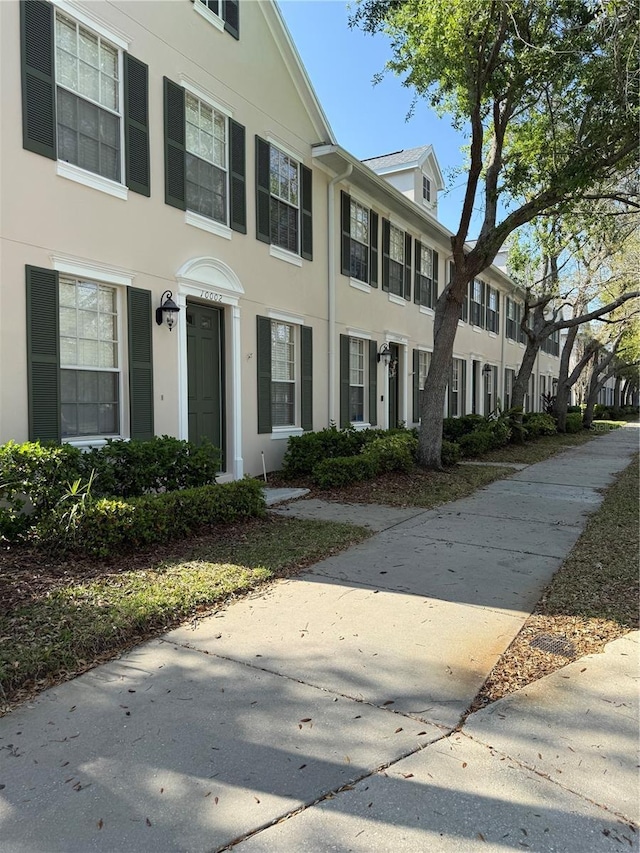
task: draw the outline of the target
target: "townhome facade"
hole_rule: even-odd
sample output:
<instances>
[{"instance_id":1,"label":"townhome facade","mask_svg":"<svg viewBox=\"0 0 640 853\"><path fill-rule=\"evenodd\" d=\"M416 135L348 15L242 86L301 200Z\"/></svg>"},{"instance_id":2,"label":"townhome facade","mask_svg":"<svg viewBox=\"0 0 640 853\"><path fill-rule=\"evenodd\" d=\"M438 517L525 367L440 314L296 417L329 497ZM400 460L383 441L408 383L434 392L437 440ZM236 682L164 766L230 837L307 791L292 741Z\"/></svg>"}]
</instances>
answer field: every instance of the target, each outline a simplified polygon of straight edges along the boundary
<instances>
[{"instance_id":1,"label":"townhome facade","mask_svg":"<svg viewBox=\"0 0 640 853\"><path fill-rule=\"evenodd\" d=\"M418 423L420 392L433 346L433 308L450 272L450 234L437 220L437 197L444 184L431 146L361 163L338 146L274 1L174 0L165 3L50 0L0 3L0 79L4 117L1 130L0 381L0 441L38 439L92 446L111 438L144 438L165 434L214 443L223 450L221 481L279 467L288 437L331 423L387 426ZM470 290L457 335L449 389L448 414L487 413L508 396L510 373L518 368L523 346L518 339L517 306L523 301L504 272L493 266ZM528 403L534 409L557 373L557 352L540 354Z\"/></svg>"}]
</instances>

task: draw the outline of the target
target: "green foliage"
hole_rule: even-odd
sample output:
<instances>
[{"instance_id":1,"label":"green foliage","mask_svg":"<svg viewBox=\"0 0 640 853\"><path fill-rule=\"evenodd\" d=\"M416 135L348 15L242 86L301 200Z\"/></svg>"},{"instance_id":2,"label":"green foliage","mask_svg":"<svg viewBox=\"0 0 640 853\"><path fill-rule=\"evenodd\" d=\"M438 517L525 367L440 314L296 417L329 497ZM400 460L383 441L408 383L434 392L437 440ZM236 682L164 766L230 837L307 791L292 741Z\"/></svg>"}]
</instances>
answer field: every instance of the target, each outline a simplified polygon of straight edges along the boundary
<instances>
[{"instance_id":1,"label":"green foliage","mask_svg":"<svg viewBox=\"0 0 640 853\"><path fill-rule=\"evenodd\" d=\"M380 436L368 442L362 453L374 462L377 472L396 471L407 473L414 467L416 454L418 447L418 439L409 432Z\"/></svg>"},{"instance_id":2,"label":"green foliage","mask_svg":"<svg viewBox=\"0 0 640 853\"><path fill-rule=\"evenodd\" d=\"M365 431L358 431L351 427L339 431L333 423L331 426L317 432L308 432L302 435L289 438L281 469L283 474L286 478L293 479L306 476L312 473L316 465L323 460L339 457L352 456L360 452L365 442Z\"/></svg>"},{"instance_id":3,"label":"green foliage","mask_svg":"<svg viewBox=\"0 0 640 853\"><path fill-rule=\"evenodd\" d=\"M496 446L494 443L494 436L489 429L478 429L473 432L462 436L458 442L461 453L463 457L473 457L478 456L490 450Z\"/></svg>"},{"instance_id":4,"label":"green foliage","mask_svg":"<svg viewBox=\"0 0 640 853\"><path fill-rule=\"evenodd\" d=\"M567 413L582 413L582 407L578 405L576 406L568 406L567 409Z\"/></svg>"},{"instance_id":5,"label":"green foliage","mask_svg":"<svg viewBox=\"0 0 640 853\"><path fill-rule=\"evenodd\" d=\"M442 464L447 467L454 466L460 461L461 455L461 451L460 444L443 438L441 456Z\"/></svg>"},{"instance_id":6,"label":"green foliage","mask_svg":"<svg viewBox=\"0 0 640 853\"><path fill-rule=\"evenodd\" d=\"M583 427L582 420L582 413L569 413L566 418L566 433L580 433Z\"/></svg>"},{"instance_id":7,"label":"green foliage","mask_svg":"<svg viewBox=\"0 0 640 853\"><path fill-rule=\"evenodd\" d=\"M455 418L445 418L443 422L443 439L450 441L457 441L460 437L473 431L485 423L485 419L480 415L471 414Z\"/></svg>"},{"instance_id":8,"label":"green foliage","mask_svg":"<svg viewBox=\"0 0 640 853\"><path fill-rule=\"evenodd\" d=\"M264 515L265 510L264 497L259 480L246 479L225 484L216 484L129 499L107 498L86 501L76 513L72 528L64 524L65 507L61 505L39 524L38 532L41 542L51 550L56 552L77 551L94 556L103 557L145 546L182 538L204 526L234 521L248 517Z\"/></svg>"},{"instance_id":9,"label":"green foliage","mask_svg":"<svg viewBox=\"0 0 640 853\"><path fill-rule=\"evenodd\" d=\"M171 491L214 483L220 464L220 452L208 442L199 446L164 435L148 441L108 441L106 445L83 453L72 445L41 444L37 442L28 442L19 445L11 441L0 448L0 538L14 541L54 510L66 495L66 512L80 494L81 484L90 482L91 497L134 497L149 493Z\"/></svg>"},{"instance_id":10,"label":"green foliage","mask_svg":"<svg viewBox=\"0 0 640 853\"><path fill-rule=\"evenodd\" d=\"M330 488L343 486L363 480L375 477L378 472L375 460L363 452L357 456L328 458L317 463L313 471L313 479L316 485L322 488Z\"/></svg>"},{"instance_id":11,"label":"green foliage","mask_svg":"<svg viewBox=\"0 0 640 853\"><path fill-rule=\"evenodd\" d=\"M528 413L524 415L523 422L527 432L530 437L537 437L543 435L552 435L557 432L556 423L553 417L549 414L540 412L541 413Z\"/></svg>"}]
</instances>

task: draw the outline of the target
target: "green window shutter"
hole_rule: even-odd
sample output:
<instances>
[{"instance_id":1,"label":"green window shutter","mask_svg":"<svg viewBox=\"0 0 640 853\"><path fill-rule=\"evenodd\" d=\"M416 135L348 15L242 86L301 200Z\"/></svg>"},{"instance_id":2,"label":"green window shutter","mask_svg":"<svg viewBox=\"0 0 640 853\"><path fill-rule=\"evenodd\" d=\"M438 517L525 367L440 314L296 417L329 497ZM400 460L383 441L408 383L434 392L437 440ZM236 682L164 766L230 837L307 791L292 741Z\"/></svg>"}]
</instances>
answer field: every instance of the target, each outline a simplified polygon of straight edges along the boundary
<instances>
[{"instance_id":1,"label":"green window shutter","mask_svg":"<svg viewBox=\"0 0 640 853\"><path fill-rule=\"evenodd\" d=\"M382 291L389 291L389 274L390 252L390 222L384 218L382 220Z\"/></svg>"},{"instance_id":2,"label":"green window shutter","mask_svg":"<svg viewBox=\"0 0 640 853\"><path fill-rule=\"evenodd\" d=\"M256 135L256 236L258 240L271 244L270 221L270 144Z\"/></svg>"},{"instance_id":3,"label":"green window shutter","mask_svg":"<svg viewBox=\"0 0 640 853\"><path fill-rule=\"evenodd\" d=\"M300 330L301 334L301 425L304 431L309 431L313 429L313 347L312 343L313 337L313 331L311 327L306 326L302 326Z\"/></svg>"},{"instance_id":4,"label":"green window shutter","mask_svg":"<svg viewBox=\"0 0 640 853\"><path fill-rule=\"evenodd\" d=\"M369 417L369 423L373 426L377 425L377 373L378 361L377 356L378 350L377 341L369 340L369 374L368 378L369 382L368 395Z\"/></svg>"},{"instance_id":5,"label":"green window shutter","mask_svg":"<svg viewBox=\"0 0 640 853\"><path fill-rule=\"evenodd\" d=\"M312 206L312 170L300 163L301 191L301 257L308 260L313 260Z\"/></svg>"},{"instance_id":6,"label":"green window shutter","mask_svg":"<svg viewBox=\"0 0 640 853\"><path fill-rule=\"evenodd\" d=\"M229 123L230 149L230 223L232 230L245 234L247 233L246 212L246 150L245 127L230 118Z\"/></svg>"},{"instance_id":7,"label":"green window shutter","mask_svg":"<svg viewBox=\"0 0 640 853\"><path fill-rule=\"evenodd\" d=\"M257 315L257 372L258 414L258 434L271 433L272 429L271 370L271 319Z\"/></svg>"},{"instance_id":8,"label":"green window shutter","mask_svg":"<svg viewBox=\"0 0 640 853\"><path fill-rule=\"evenodd\" d=\"M466 360L462 360L461 382L459 394L460 404L460 415L462 416L466 415L466 383L467 365Z\"/></svg>"},{"instance_id":9,"label":"green window shutter","mask_svg":"<svg viewBox=\"0 0 640 853\"><path fill-rule=\"evenodd\" d=\"M415 262L414 279L414 302L420 305L421 299L421 282L420 278L421 274L421 251L422 245L420 241L416 240L415 243L414 258Z\"/></svg>"},{"instance_id":10,"label":"green window shutter","mask_svg":"<svg viewBox=\"0 0 640 853\"><path fill-rule=\"evenodd\" d=\"M341 190L341 271L343 275L350 277L351 273L350 262L350 254L351 242L350 227L351 221L350 217L351 205L351 197L345 192Z\"/></svg>"},{"instance_id":11,"label":"green window shutter","mask_svg":"<svg viewBox=\"0 0 640 853\"><path fill-rule=\"evenodd\" d=\"M439 262L439 256L435 249L432 253L433 257L432 264L433 274L432 297L432 303L431 307L434 308L439 295L439 272L438 268Z\"/></svg>"},{"instance_id":12,"label":"green window shutter","mask_svg":"<svg viewBox=\"0 0 640 853\"><path fill-rule=\"evenodd\" d=\"M58 272L26 265L26 290L28 405L29 440L52 441L61 442L61 416L59 343Z\"/></svg>"},{"instance_id":13,"label":"green window shutter","mask_svg":"<svg viewBox=\"0 0 640 853\"><path fill-rule=\"evenodd\" d=\"M55 54L54 35L54 9L50 3L39 0L30 0L20 3L23 146L25 149L52 159L57 159L56 142L56 95L54 58Z\"/></svg>"},{"instance_id":14,"label":"green window shutter","mask_svg":"<svg viewBox=\"0 0 640 853\"><path fill-rule=\"evenodd\" d=\"M481 297L480 320L480 324L482 328L486 328L486 303L487 305L486 291L487 287L484 281L481 281Z\"/></svg>"},{"instance_id":15,"label":"green window shutter","mask_svg":"<svg viewBox=\"0 0 640 853\"><path fill-rule=\"evenodd\" d=\"M127 306L129 377L130 417L130 435L132 439L148 440L154 437L153 359L152 322L151 291L130 287L127 290Z\"/></svg>"},{"instance_id":16,"label":"green window shutter","mask_svg":"<svg viewBox=\"0 0 640 853\"><path fill-rule=\"evenodd\" d=\"M350 425L349 407L349 336L345 335L340 335L340 346L339 344L340 360L339 372L340 378L340 427L344 428Z\"/></svg>"},{"instance_id":17,"label":"green window shutter","mask_svg":"<svg viewBox=\"0 0 640 853\"><path fill-rule=\"evenodd\" d=\"M404 277L404 299L410 301L411 299L411 261L412 239L411 235L405 232L405 247L404 258L405 262Z\"/></svg>"},{"instance_id":18,"label":"green window shutter","mask_svg":"<svg viewBox=\"0 0 640 853\"><path fill-rule=\"evenodd\" d=\"M371 287L378 288L378 214L370 210L369 217L370 249L369 282Z\"/></svg>"},{"instance_id":19,"label":"green window shutter","mask_svg":"<svg viewBox=\"0 0 640 853\"><path fill-rule=\"evenodd\" d=\"M419 351L413 348L413 422L416 423L420 421L420 395L419 372Z\"/></svg>"},{"instance_id":20,"label":"green window shutter","mask_svg":"<svg viewBox=\"0 0 640 853\"><path fill-rule=\"evenodd\" d=\"M185 137L185 98L184 89L165 77L164 82L164 130L165 152L165 203L182 210L186 210L186 160Z\"/></svg>"},{"instance_id":21,"label":"green window shutter","mask_svg":"<svg viewBox=\"0 0 640 853\"><path fill-rule=\"evenodd\" d=\"M220 0L223 4L223 16L225 23L225 30L233 36L237 41L239 38L239 0Z\"/></svg>"},{"instance_id":22,"label":"green window shutter","mask_svg":"<svg viewBox=\"0 0 640 853\"><path fill-rule=\"evenodd\" d=\"M125 142L126 182L131 191L150 197L150 165L148 99L148 66L125 52L124 57L124 120Z\"/></svg>"}]
</instances>

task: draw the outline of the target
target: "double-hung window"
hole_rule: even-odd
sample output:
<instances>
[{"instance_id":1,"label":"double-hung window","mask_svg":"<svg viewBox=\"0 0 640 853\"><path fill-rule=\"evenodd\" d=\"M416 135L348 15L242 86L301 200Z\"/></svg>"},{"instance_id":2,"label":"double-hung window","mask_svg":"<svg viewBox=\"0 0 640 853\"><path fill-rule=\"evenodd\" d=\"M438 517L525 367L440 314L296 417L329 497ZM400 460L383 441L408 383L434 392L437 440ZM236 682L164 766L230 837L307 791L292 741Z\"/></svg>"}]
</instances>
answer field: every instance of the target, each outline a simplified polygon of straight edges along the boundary
<instances>
[{"instance_id":1,"label":"double-hung window","mask_svg":"<svg viewBox=\"0 0 640 853\"><path fill-rule=\"evenodd\" d=\"M288 323L271 320L271 364L272 386L271 403L272 407L271 416L273 427L295 426L296 422L296 358L295 327Z\"/></svg>"},{"instance_id":2,"label":"double-hung window","mask_svg":"<svg viewBox=\"0 0 640 853\"><path fill-rule=\"evenodd\" d=\"M465 364L463 360L454 358L453 357L451 367L449 390L449 417L457 417L463 414L463 405L465 369Z\"/></svg>"},{"instance_id":3,"label":"double-hung window","mask_svg":"<svg viewBox=\"0 0 640 853\"><path fill-rule=\"evenodd\" d=\"M290 153L256 136L256 217L257 239L270 244L277 252L271 252L281 258L299 264L293 256L297 255L312 261L312 172Z\"/></svg>"},{"instance_id":4,"label":"double-hung window","mask_svg":"<svg viewBox=\"0 0 640 853\"><path fill-rule=\"evenodd\" d=\"M194 7L204 17L219 29L224 29L231 34L234 38L239 39L239 0L195 0Z\"/></svg>"},{"instance_id":5,"label":"double-hung window","mask_svg":"<svg viewBox=\"0 0 640 853\"><path fill-rule=\"evenodd\" d=\"M486 287L487 298L486 315L486 326L488 330L494 333L498 333L499 329L499 292L488 285Z\"/></svg>"},{"instance_id":6,"label":"double-hung window","mask_svg":"<svg viewBox=\"0 0 640 853\"><path fill-rule=\"evenodd\" d=\"M341 273L355 280L374 287L378 287L378 215L342 190L341 195Z\"/></svg>"},{"instance_id":7,"label":"double-hung window","mask_svg":"<svg viewBox=\"0 0 640 853\"><path fill-rule=\"evenodd\" d=\"M403 277L404 269L404 232L393 225L390 225L389 275L389 292L402 297L404 289Z\"/></svg>"},{"instance_id":8,"label":"double-hung window","mask_svg":"<svg viewBox=\"0 0 640 853\"><path fill-rule=\"evenodd\" d=\"M414 301L425 307L434 308L438 298L438 253L416 239L415 246L415 272Z\"/></svg>"},{"instance_id":9,"label":"double-hung window","mask_svg":"<svg viewBox=\"0 0 640 853\"><path fill-rule=\"evenodd\" d=\"M228 223L227 204L228 170L227 120L226 116L187 91L185 104L186 134L186 209L224 224Z\"/></svg>"},{"instance_id":10,"label":"double-hung window","mask_svg":"<svg viewBox=\"0 0 640 853\"><path fill-rule=\"evenodd\" d=\"M120 431L120 365L118 331L118 296L116 287L64 276L60 278L59 289L60 349L60 378L62 439L119 435Z\"/></svg>"},{"instance_id":11,"label":"double-hung window","mask_svg":"<svg viewBox=\"0 0 640 853\"><path fill-rule=\"evenodd\" d=\"M365 340L350 337L349 342L349 418L352 423L364 423L365 397Z\"/></svg>"},{"instance_id":12,"label":"double-hung window","mask_svg":"<svg viewBox=\"0 0 640 853\"><path fill-rule=\"evenodd\" d=\"M485 303L485 285L483 281L475 279L470 283L470 319L472 324L478 327L485 328L485 319L484 315Z\"/></svg>"},{"instance_id":13,"label":"double-hung window","mask_svg":"<svg viewBox=\"0 0 640 853\"><path fill-rule=\"evenodd\" d=\"M504 407L506 411L511 408L513 396L513 387L515 379L515 371L509 368L505 368L504 395Z\"/></svg>"},{"instance_id":14,"label":"double-hung window","mask_svg":"<svg viewBox=\"0 0 640 853\"><path fill-rule=\"evenodd\" d=\"M422 191L423 201L430 203L431 201L431 183L430 179L423 175L422 182Z\"/></svg>"},{"instance_id":15,"label":"double-hung window","mask_svg":"<svg viewBox=\"0 0 640 853\"><path fill-rule=\"evenodd\" d=\"M431 353L421 350L413 350L413 421L416 423L420 421L420 414L422 407L424 392L424 387L431 361Z\"/></svg>"},{"instance_id":16,"label":"double-hung window","mask_svg":"<svg viewBox=\"0 0 640 853\"><path fill-rule=\"evenodd\" d=\"M517 324L517 305L513 300L508 297L506 299L506 314L505 335L508 339L517 340L518 327Z\"/></svg>"},{"instance_id":17,"label":"double-hung window","mask_svg":"<svg viewBox=\"0 0 640 853\"><path fill-rule=\"evenodd\" d=\"M118 49L103 38L56 11L55 28L55 75L56 83L58 159L65 161L118 183L122 182L120 58Z\"/></svg>"},{"instance_id":18,"label":"double-hung window","mask_svg":"<svg viewBox=\"0 0 640 853\"><path fill-rule=\"evenodd\" d=\"M275 147L270 146L270 189L271 197L270 204L271 244L296 254L299 250L299 164L291 157Z\"/></svg>"}]
</instances>

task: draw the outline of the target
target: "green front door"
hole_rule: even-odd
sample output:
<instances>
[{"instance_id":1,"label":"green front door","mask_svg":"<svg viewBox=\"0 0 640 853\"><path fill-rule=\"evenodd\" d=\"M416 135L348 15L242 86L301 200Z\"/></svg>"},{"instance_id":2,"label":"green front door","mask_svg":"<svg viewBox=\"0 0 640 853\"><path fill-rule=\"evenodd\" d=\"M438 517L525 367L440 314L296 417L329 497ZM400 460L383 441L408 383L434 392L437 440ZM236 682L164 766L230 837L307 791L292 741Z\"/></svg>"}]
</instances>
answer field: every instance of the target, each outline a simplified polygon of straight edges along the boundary
<instances>
[{"instance_id":1,"label":"green front door","mask_svg":"<svg viewBox=\"0 0 640 853\"><path fill-rule=\"evenodd\" d=\"M222 470L224 470L225 431L224 400L224 319L222 310L187 302L186 314L187 325L188 399L188 416L189 440L197 444L208 438L223 454Z\"/></svg>"}]
</instances>

